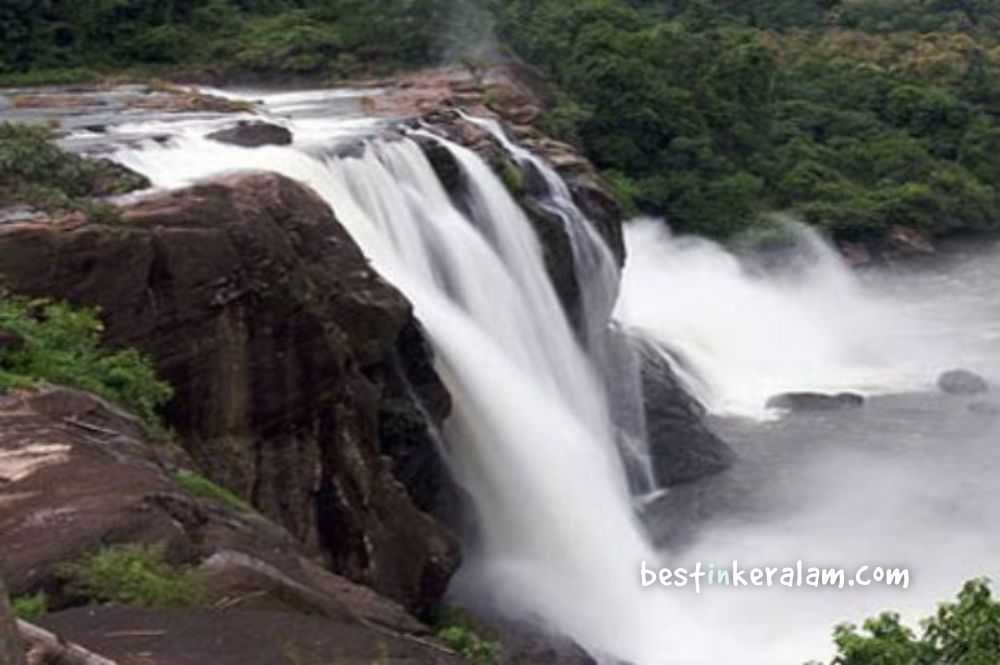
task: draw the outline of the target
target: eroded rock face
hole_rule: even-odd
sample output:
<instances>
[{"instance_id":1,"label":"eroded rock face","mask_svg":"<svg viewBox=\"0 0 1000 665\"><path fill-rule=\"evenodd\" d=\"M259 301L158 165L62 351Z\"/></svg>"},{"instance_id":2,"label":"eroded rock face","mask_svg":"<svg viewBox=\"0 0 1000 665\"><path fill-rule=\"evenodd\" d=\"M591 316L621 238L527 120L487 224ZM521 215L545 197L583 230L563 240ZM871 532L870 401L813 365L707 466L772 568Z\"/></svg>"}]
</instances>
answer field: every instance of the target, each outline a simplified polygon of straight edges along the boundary
<instances>
[{"instance_id":1,"label":"eroded rock face","mask_svg":"<svg viewBox=\"0 0 1000 665\"><path fill-rule=\"evenodd\" d=\"M440 654L434 649L407 642L409 636L424 636L429 632L397 604L316 565L293 535L257 513L241 511L191 493L177 481L179 465L190 463L185 454L160 441L151 441L140 423L93 395L65 389L53 389L38 393L10 393L0 396L0 568L16 595L46 590L55 613L41 621L66 637L111 658L122 656L136 645L100 639L110 625L96 619L104 610L61 611L84 600L66 588L59 569L102 547L125 542L161 546L171 562L194 567L197 581L204 591L203 606L215 608L213 618L197 608L176 610L158 616L170 626L183 626L191 635L175 635L173 640L151 640L148 650L186 657L177 662L217 662L212 644L190 636L211 634L230 646L244 643L249 632L258 633L254 646L267 654L288 644L303 644L302 636L290 631L285 636L264 628L260 612L282 626L309 621L315 635L323 629L351 643L354 655L370 663L379 656L378 642L385 641L393 652L431 662ZM125 631L149 628L135 608L124 608L114 621Z\"/></svg>"},{"instance_id":2,"label":"eroded rock face","mask_svg":"<svg viewBox=\"0 0 1000 665\"><path fill-rule=\"evenodd\" d=\"M392 417L406 418L405 448L433 458L434 448L427 430L449 410L448 394L430 367L429 355L406 299L376 275L323 201L310 191L278 175L237 176L144 200L125 210L126 223L112 226L83 223L5 225L0 231L0 272L14 290L101 308L109 343L138 347L151 356L161 374L177 391L167 418L200 469L217 482L241 494L315 552L323 554L333 570L419 610L442 594L458 559L457 546L447 530L417 506L379 447L379 429L392 426ZM416 381L400 375L408 367L424 368Z\"/></svg>"}]
</instances>

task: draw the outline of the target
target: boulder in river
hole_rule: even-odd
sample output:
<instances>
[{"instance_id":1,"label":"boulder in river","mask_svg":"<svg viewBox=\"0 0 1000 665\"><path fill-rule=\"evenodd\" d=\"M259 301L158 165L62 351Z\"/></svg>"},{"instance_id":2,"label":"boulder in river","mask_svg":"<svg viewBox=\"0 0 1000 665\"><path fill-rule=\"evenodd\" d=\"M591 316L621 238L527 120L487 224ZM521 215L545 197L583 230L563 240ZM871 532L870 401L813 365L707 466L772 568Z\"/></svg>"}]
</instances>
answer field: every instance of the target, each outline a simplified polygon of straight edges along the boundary
<instances>
[{"instance_id":1,"label":"boulder in river","mask_svg":"<svg viewBox=\"0 0 1000 665\"><path fill-rule=\"evenodd\" d=\"M641 371L641 380L646 431L653 468L659 482L668 487L690 482L724 471L732 464L736 457L732 449L709 429L704 422L705 410L699 402L689 395L678 378L664 350L649 342L632 339L637 348Z\"/></svg>"},{"instance_id":2,"label":"boulder in river","mask_svg":"<svg viewBox=\"0 0 1000 665\"><path fill-rule=\"evenodd\" d=\"M241 121L234 126L211 133L207 138L223 143L237 145L243 147L258 147L270 145L288 145L292 143L293 137L291 131L281 126L259 121Z\"/></svg>"},{"instance_id":3,"label":"boulder in river","mask_svg":"<svg viewBox=\"0 0 1000 665\"><path fill-rule=\"evenodd\" d=\"M835 394L830 394L814 392L790 392L777 395L769 399L766 404L767 408L797 411L828 411L858 408L864 405L865 399L860 394L846 392Z\"/></svg>"},{"instance_id":4,"label":"boulder in river","mask_svg":"<svg viewBox=\"0 0 1000 665\"><path fill-rule=\"evenodd\" d=\"M940 390L945 393L955 395L973 395L985 393L989 391L989 386L984 378L970 371L962 369L957 369L945 372L939 378L937 384Z\"/></svg>"}]
</instances>

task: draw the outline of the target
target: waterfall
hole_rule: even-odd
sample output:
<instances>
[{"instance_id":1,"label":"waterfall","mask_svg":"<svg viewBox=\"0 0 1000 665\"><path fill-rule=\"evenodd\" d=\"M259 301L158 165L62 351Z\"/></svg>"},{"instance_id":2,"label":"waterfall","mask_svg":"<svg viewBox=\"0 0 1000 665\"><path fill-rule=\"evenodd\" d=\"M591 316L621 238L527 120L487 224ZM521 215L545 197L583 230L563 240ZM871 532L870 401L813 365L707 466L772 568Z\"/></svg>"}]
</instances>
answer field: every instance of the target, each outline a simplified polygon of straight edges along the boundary
<instances>
[{"instance_id":1,"label":"waterfall","mask_svg":"<svg viewBox=\"0 0 1000 665\"><path fill-rule=\"evenodd\" d=\"M202 130L191 129L166 142L146 141L121 151L116 158L148 176L158 187L175 187L227 171L257 169L277 171L309 186L325 199L379 272L408 296L435 350L437 366L453 397L454 410L445 427L446 456L454 475L474 499L479 536L461 571L462 586L505 613L571 637L597 658L651 664L683 649L668 638L672 631L683 632L681 616L661 597L639 587L639 564L657 559L635 515L600 372L575 335L545 269L542 250L528 219L491 169L472 151L434 136L460 167L465 185L460 206L445 189L419 145L409 137L370 138L348 157L319 143L247 150L206 140ZM574 205L563 182L549 170L553 205L579 240L581 276L591 274L596 283L583 284L595 310L611 307L614 263ZM590 259L602 267L587 274Z\"/></svg>"},{"instance_id":2,"label":"waterfall","mask_svg":"<svg viewBox=\"0 0 1000 665\"><path fill-rule=\"evenodd\" d=\"M648 452L640 373L640 361L634 347L609 327L608 323L618 298L621 275L614 255L592 222L578 207L567 184L549 164L510 138L500 123L494 119L477 117L462 113L462 117L488 132L515 160L525 172L539 176L544 186L537 198L541 207L561 222L572 251L574 272L581 296L579 321L580 335L591 360L602 376L604 385L613 388L610 396L617 441L622 452L633 492L641 497L653 495L660 489Z\"/></svg>"}]
</instances>

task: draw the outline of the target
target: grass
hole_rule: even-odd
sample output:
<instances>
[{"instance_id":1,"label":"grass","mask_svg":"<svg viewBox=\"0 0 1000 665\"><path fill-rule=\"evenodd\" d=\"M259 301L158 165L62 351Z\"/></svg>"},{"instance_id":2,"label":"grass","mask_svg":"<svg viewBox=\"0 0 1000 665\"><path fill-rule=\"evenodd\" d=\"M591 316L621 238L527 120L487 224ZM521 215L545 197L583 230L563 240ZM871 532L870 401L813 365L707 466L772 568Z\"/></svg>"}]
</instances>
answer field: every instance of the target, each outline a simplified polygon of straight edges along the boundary
<instances>
[{"instance_id":1,"label":"grass","mask_svg":"<svg viewBox=\"0 0 1000 665\"><path fill-rule=\"evenodd\" d=\"M243 513L254 512L253 507L246 501L232 492L222 487L197 473L189 470L180 470L175 473L175 480L190 493L215 501L235 511Z\"/></svg>"},{"instance_id":2,"label":"grass","mask_svg":"<svg viewBox=\"0 0 1000 665\"><path fill-rule=\"evenodd\" d=\"M71 594L102 603L117 603L125 605L143 607L190 607L198 604L202 596L202 591L189 568L172 565L167 561L163 547L138 544L119 544L103 548L76 563L64 565L60 572L67 583L67 589Z\"/></svg>"},{"instance_id":3,"label":"grass","mask_svg":"<svg viewBox=\"0 0 1000 665\"><path fill-rule=\"evenodd\" d=\"M40 592L36 594L16 597L12 599L12 608L16 617L23 620L30 621L37 619L46 615L49 611L49 600L48 595L44 592Z\"/></svg>"},{"instance_id":4,"label":"grass","mask_svg":"<svg viewBox=\"0 0 1000 665\"><path fill-rule=\"evenodd\" d=\"M94 309L75 308L65 303L42 299L32 300L0 289L0 332L8 341L0 346L0 390L32 387L46 382L76 388L94 393L120 405L140 418L155 431L163 431L158 411L172 396L173 391L169 385L159 380L151 362L135 349L111 350L100 346L103 326Z\"/></svg>"}]
</instances>

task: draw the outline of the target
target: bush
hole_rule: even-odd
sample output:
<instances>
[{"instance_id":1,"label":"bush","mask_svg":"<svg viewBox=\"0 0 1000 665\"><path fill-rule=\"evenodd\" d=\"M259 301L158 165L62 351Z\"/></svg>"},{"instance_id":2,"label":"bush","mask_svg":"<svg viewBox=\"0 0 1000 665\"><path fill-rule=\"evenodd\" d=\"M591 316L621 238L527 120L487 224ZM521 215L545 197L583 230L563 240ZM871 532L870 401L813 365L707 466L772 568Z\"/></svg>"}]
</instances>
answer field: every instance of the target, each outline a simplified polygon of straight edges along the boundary
<instances>
[{"instance_id":1,"label":"bush","mask_svg":"<svg viewBox=\"0 0 1000 665\"><path fill-rule=\"evenodd\" d=\"M32 595L16 597L12 599L12 607L15 615L20 619L30 621L45 616L49 611L49 598L45 592L41 592Z\"/></svg>"},{"instance_id":2,"label":"bush","mask_svg":"<svg viewBox=\"0 0 1000 665\"><path fill-rule=\"evenodd\" d=\"M103 327L94 310L69 307L66 303L43 300L32 300L0 290L0 330L18 342L0 347L0 389L27 387L46 382L73 387L92 392L119 404L155 428L161 425L157 410L172 397L172 388L158 379L150 361L137 351L130 349L113 351L100 347L100 339Z\"/></svg>"},{"instance_id":3,"label":"bush","mask_svg":"<svg viewBox=\"0 0 1000 665\"><path fill-rule=\"evenodd\" d=\"M99 602L108 602L141 607L184 607L196 605L201 597L201 591L189 569L171 565L167 561L162 547L133 544L120 544L104 548L76 563L63 566L60 573L67 582L67 591L71 594Z\"/></svg>"},{"instance_id":4,"label":"bush","mask_svg":"<svg viewBox=\"0 0 1000 665\"><path fill-rule=\"evenodd\" d=\"M64 151L55 144L53 131L49 126L0 123L0 199L8 203L22 203L50 212L76 210L85 212L100 221L117 220L116 208L91 199L125 193L150 185L145 178L105 160L90 160ZM18 98L14 97L15 106Z\"/></svg>"},{"instance_id":5,"label":"bush","mask_svg":"<svg viewBox=\"0 0 1000 665\"><path fill-rule=\"evenodd\" d=\"M439 615L435 623L438 627L438 638L459 655L473 665L496 665L501 662L502 647L499 642L485 637L477 630L471 617L465 610L454 607L443 607L438 610Z\"/></svg>"},{"instance_id":6,"label":"bush","mask_svg":"<svg viewBox=\"0 0 1000 665\"><path fill-rule=\"evenodd\" d=\"M993 665L1000 662L1000 602L993 599L987 580L974 580L967 583L958 596L957 602L942 605L934 616L921 622L922 630L920 637L911 629L901 624L899 614L889 613L865 621L861 630L850 624L838 626L834 632L838 652L831 665Z\"/></svg>"}]
</instances>

